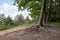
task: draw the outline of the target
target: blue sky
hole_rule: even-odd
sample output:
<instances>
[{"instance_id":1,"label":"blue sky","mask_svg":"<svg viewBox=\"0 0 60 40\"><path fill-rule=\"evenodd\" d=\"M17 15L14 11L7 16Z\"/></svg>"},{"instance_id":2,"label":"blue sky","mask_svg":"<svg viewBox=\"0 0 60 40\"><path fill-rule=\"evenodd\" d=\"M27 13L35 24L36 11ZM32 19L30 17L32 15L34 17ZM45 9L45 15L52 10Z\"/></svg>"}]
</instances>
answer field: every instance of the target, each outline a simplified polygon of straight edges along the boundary
<instances>
[{"instance_id":1,"label":"blue sky","mask_svg":"<svg viewBox=\"0 0 60 40\"><path fill-rule=\"evenodd\" d=\"M24 11L19 11L19 13L17 7L12 4L14 3L13 0L0 0L0 14L5 14L6 18L8 15L12 17L13 20L17 14L22 14L24 17L25 18L28 16L31 20L31 17L29 15L30 12L27 11L27 9Z\"/></svg>"},{"instance_id":2,"label":"blue sky","mask_svg":"<svg viewBox=\"0 0 60 40\"><path fill-rule=\"evenodd\" d=\"M4 3L5 2L6 2L11 5L13 4L13 0L2 0L4 1L0 0L0 5Z\"/></svg>"}]
</instances>

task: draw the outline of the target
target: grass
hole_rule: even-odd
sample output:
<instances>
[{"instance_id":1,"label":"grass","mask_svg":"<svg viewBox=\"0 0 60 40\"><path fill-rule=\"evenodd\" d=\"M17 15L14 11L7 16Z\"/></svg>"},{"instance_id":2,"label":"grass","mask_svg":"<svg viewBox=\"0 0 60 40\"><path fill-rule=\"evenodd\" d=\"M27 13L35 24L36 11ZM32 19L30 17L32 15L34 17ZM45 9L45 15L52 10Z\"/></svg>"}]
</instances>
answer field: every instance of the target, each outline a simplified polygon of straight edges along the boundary
<instances>
[{"instance_id":1,"label":"grass","mask_svg":"<svg viewBox=\"0 0 60 40\"><path fill-rule=\"evenodd\" d=\"M60 22L53 22L52 24L57 26L60 27Z\"/></svg>"},{"instance_id":2,"label":"grass","mask_svg":"<svg viewBox=\"0 0 60 40\"><path fill-rule=\"evenodd\" d=\"M10 26L0 25L0 31L12 28L16 27L14 26Z\"/></svg>"},{"instance_id":3,"label":"grass","mask_svg":"<svg viewBox=\"0 0 60 40\"><path fill-rule=\"evenodd\" d=\"M33 25L31 24L29 24L25 23L25 24L14 26L12 26L0 25L0 31L1 31L9 29L16 27L24 27L25 25L25 27L29 25Z\"/></svg>"},{"instance_id":4,"label":"grass","mask_svg":"<svg viewBox=\"0 0 60 40\"><path fill-rule=\"evenodd\" d=\"M7 29L8 28L4 25L0 25L0 31L3 30Z\"/></svg>"},{"instance_id":5,"label":"grass","mask_svg":"<svg viewBox=\"0 0 60 40\"><path fill-rule=\"evenodd\" d=\"M33 25L34 23L29 24L31 23L23 23L25 24L21 24L16 26L11 26L1 25L0 23L0 31L13 28L16 27L23 27L29 25ZM51 24L55 25L59 27L60 27L60 23L56 22L52 22Z\"/></svg>"}]
</instances>

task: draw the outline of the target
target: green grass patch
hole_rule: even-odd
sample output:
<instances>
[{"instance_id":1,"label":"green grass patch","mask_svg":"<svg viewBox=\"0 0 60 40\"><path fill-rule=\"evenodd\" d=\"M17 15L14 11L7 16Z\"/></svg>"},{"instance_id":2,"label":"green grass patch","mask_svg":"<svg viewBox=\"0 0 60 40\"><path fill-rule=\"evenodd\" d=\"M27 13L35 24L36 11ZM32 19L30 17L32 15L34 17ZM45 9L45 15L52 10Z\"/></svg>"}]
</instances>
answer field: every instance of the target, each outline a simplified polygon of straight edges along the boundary
<instances>
[{"instance_id":1,"label":"green grass patch","mask_svg":"<svg viewBox=\"0 0 60 40\"><path fill-rule=\"evenodd\" d=\"M16 27L17 26L10 26L0 25L0 31L4 30L9 29Z\"/></svg>"},{"instance_id":2,"label":"green grass patch","mask_svg":"<svg viewBox=\"0 0 60 40\"><path fill-rule=\"evenodd\" d=\"M0 31L3 30L7 29L8 28L4 25L0 25Z\"/></svg>"},{"instance_id":3,"label":"green grass patch","mask_svg":"<svg viewBox=\"0 0 60 40\"><path fill-rule=\"evenodd\" d=\"M56 22L53 22L52 24L57 26L60 27L60 23Z\"/></svg>"}]
</instances>

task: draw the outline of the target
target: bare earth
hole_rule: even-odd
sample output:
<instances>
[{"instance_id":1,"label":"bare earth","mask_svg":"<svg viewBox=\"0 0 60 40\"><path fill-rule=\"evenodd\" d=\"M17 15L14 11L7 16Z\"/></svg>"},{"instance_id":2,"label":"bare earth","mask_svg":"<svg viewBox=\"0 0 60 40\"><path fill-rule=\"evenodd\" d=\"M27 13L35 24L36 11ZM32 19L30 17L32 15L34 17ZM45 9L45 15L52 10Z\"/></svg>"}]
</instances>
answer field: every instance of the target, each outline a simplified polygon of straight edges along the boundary
<instances>
[{"instance_id":1,"label":"bare earth","mask_svg":"<svg viewBox=\"0 0 60 40\"><path fill-rule=\"evenodd\" d=\"M0 40L60 40L60 28L58 27L49 27L41 28L38 30L35 29L37 28L33 26L29 26L26 28L22 28L19 30L14 32L8 33L3 36L0 36Z\"/></svg>"}]
</instances>

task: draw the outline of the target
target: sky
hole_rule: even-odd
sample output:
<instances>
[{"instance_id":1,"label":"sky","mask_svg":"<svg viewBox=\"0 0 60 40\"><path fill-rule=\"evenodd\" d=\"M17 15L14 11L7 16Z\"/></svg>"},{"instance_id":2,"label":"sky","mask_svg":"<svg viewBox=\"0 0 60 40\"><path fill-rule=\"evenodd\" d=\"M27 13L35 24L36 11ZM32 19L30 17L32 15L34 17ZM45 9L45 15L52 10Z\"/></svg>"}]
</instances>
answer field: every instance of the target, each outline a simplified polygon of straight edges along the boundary
<instances>
[{"instance_id":1,"label":"sky","mask_svg":"<svg viewBox=\"0 0 60 40\"><path fill-rule=\"evenodd\" d=\"M31 13L27 11L27 9L23 11L20 10L18 13L18 8L15 6L17 5L13 5L14 1L12 0L0 0L0 14L5 14L6 18L8 16L12 17L13 20L15 18L17 14L22 14L24 17L25 18L28 16L30 20L32 18L28 15Z\"/></svg>"}]
</instances>

